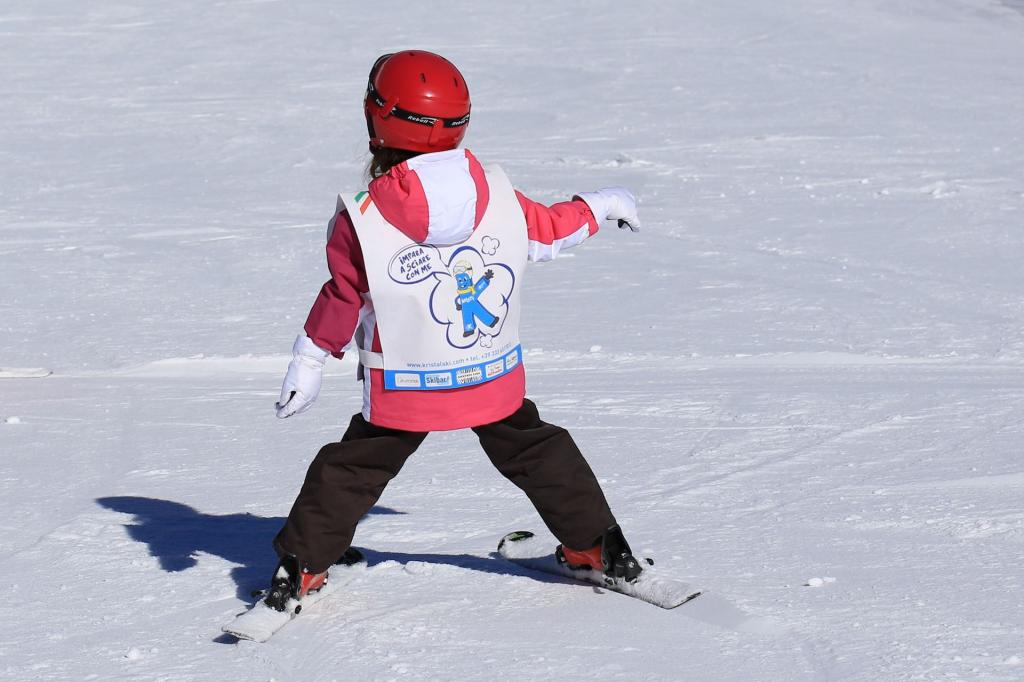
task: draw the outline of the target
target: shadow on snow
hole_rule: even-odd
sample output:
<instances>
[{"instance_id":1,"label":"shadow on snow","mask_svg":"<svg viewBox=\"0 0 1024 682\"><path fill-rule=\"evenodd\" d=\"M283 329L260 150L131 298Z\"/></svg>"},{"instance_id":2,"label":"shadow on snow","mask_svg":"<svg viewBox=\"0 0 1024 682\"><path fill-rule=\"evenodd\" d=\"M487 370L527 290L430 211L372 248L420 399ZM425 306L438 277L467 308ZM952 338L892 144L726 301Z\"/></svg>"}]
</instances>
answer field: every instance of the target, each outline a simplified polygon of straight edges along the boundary
<instances>
[{"instance_id":1,"label":"shadow on snow","mask_svg":"<svg viewBox=\"0 0 1024 682\"><path fill-rule=\"evenodd\" d=\"M157 558L162 569L168 572L182 572L196 565L198 552L214 555L238 565L230 572L240 599L252 601L251 591L265 587L276 564L276 556L270 543L285 521L280 517L261 517L246 513L221 515L205 514L185 504L166 500L129 496L99 497L96 502L105 508L135 516L125 527L131 538L148 545L150 555ZM465 554L424 554L378 551L361 548L370 567L392 560L399 563L420 562L454 566L471 570L506 575L537 575L493 559L497 554L491 554L490 558ZM386 507L376 506L367 515L405 514Z\"/></svg>"}]
</instances>

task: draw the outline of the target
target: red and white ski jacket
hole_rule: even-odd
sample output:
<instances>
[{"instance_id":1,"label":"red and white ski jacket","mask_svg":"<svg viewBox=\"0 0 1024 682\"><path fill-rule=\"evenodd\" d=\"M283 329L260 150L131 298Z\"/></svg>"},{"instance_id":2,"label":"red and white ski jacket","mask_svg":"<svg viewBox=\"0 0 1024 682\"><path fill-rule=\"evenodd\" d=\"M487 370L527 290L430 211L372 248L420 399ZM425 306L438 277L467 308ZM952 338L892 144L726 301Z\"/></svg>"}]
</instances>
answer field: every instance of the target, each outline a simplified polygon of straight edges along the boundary
<instances>
[{"instance_id":1,"label":"red and white ski jacket","mask_svg":"<svg viewBox=\"0 0 1024 682\"><path fill-rule=\"evenodd\" d=\"M369 194L385 219L414 241L430 244L453 244L468 238L479 224L489 201L489 191L482 166L467 149L436 153L451 171L453 182L438 191L436 175L426 188L406 162L370 182ZM498 421L519 409L525 396L525 374L522 362L514 371L488 382L450 390L402 391L384 389L382 370L364 368L363 416L372 424L409 431L454 430ZM326 250L331 278L322 287L305 324L305 333L319 346L339 358L354 345L376 352L382 352L360 244L348 215L343 209L333 219ZM515 191L528 226L528 260L538 262L554 259L562 249L576 246L597 232L598 225L587 204L580 199L544 206ZM475 195L475 216L464 210L468 199L450 188L461 185ZM473 182L459 182L468 173Z\"/></svg>"}]
</instances>

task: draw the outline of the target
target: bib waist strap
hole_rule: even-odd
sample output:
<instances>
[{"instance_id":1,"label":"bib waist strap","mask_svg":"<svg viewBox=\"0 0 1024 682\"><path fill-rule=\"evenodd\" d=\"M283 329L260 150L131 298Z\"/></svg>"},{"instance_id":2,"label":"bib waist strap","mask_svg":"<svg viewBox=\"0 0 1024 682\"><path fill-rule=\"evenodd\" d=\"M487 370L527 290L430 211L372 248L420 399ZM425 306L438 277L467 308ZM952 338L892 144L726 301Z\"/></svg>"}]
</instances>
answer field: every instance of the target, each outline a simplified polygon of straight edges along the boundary
<instances>
[{"instance_id":1,"label":"bib waist strap","mask_svg":"<svg viewBox=\"0 0 1024 682\"><path fill-rule=\"evenodd\" d=\"M361 364L365 367L375 369L384 369L384 362L382 353L368 351L361 348L359 350L359 359Z\"/></svg>"}]
</instances>

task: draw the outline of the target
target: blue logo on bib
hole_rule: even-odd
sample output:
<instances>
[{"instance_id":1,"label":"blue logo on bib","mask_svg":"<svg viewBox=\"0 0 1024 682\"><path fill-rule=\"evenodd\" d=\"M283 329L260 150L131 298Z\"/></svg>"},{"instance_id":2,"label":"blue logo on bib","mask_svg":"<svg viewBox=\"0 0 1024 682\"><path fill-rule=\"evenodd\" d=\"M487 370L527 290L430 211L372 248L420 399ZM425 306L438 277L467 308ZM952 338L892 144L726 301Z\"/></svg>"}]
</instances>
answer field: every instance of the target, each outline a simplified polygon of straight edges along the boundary
<instances>
[{"instance_id":1,"label":"blue logo on bib","mask_svg":"<svg viewBox=\"0 0 1024 682\"><path fill-rule=\"evenodd\" d=\"M431 317L445 328L447 341L452 347L466 349L478 343L485 348L491 347L491 337L499 335L508 311L509 300L515 288L515 273L510 267L500 262L485 260L496 255L500 245L499 239L484 236L481 251L466 245L444 253L438 247L422 244L408 245L393 256L388 269L390 278L397 283L412 286L433 286L428 300Z\"/></svg>"}]
</instances>

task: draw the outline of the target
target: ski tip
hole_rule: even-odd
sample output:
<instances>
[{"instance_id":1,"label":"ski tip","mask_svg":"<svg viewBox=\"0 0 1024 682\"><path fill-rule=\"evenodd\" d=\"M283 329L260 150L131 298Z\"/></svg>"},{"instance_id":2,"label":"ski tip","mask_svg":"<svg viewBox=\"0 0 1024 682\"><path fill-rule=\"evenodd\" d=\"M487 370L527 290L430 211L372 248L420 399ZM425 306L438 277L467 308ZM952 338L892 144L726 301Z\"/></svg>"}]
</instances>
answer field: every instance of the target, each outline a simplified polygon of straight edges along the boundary
<instances>
[{"instance_id":1,"label":"ski tip","mask_svg":"<svg viewBox=\"0 0 1024 682\"><path fill-rule=\"evenodd\" d=\"M499 543L498 548L499 552L507 542L516 542L528 539L534 537L534 533L527 531L515 531L504 536Z\"/></svg>"},{"instance_id":2,"label":"ski tip","mask_svg":"<svg viewBox=\"0 0 1024 682\"><path fill-rule=\"evenodd\" d=\"M227 636L232 637L236 640L241 641L246 641L261 642L266 641L266 638L260 638L252 633L232 629L230 626L225 626L221 628L222 633Z\"/></svg>"},{"instance_id":3,"label":"ski tip","mask_svg":"<svg viewBox=\"0 0 1024 682\"><path fill-rule=\"evenodd\" d=\"M687 596L678 603L669 608L677 608L688 603L701 596L704 592L698 591Z\"/></svg>"}]
</instances>

